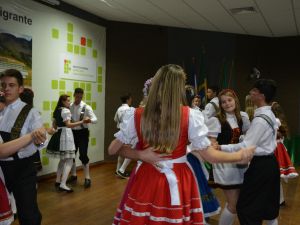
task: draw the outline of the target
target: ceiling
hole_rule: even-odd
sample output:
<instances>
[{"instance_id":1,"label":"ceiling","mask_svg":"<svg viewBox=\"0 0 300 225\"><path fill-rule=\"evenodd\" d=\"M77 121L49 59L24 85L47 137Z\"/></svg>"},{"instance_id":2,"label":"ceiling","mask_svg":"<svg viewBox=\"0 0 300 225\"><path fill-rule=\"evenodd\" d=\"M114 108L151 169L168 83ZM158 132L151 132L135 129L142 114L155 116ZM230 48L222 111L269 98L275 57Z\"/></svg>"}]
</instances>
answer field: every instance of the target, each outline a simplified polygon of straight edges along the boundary
<instances>
[{"instance_id":1,"label":"ceiling","mask_svg":"<svg viewBox=\"0 0 300 225\"><path fill-rule=\"evenodd\" d=\"M83 0L63 0L65 2L103 18L108 20L135 23L157 25L192 29L251 35L272 37L295 36L300 36L300 0ZM253 7L256 12L248 12L241 10L240 14L233 14L230 9L237 8L242 8L244 7Z\"/></svg>"}]
</instances>

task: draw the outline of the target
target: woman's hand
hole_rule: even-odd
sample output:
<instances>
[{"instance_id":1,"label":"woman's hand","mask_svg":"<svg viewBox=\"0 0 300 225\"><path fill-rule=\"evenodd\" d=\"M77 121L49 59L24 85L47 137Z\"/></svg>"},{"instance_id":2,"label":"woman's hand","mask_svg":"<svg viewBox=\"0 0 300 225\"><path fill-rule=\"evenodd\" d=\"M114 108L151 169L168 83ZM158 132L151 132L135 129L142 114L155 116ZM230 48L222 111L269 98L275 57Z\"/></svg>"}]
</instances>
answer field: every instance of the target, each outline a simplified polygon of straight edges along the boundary
<instances>
[{"instance_id":1,"label":"woman's hand","mask_svg":"<svg viewBox=\"0 0 300 225\"><path fill-rule=\"evenodd\" d=\"M43 127L40 128L38 128L31 132L31 133L33 140L34 144L39 145L45 144L44 143L46 140L46 129Z\"/></svg>"},{"instance_id":2,"label":"woman's hand","mask_svg":"<svg viewBox=\"0 0 300 225\"><path fill-rule=\"evenodd\" d=\"M240 160L239 164L246 164L251 161L251 160L253 157L256 147L254 146L249 146L251 147L243 148L239 151L241 155L241 162Z\"/></svg>"},{"instance_id":3,"label":"woman's hand","mask_svg":"<svg viewBox=\"0 0 300 225\"><path fill-rule=\"evenodd\" d=\"M91 119L89 117L85 117L83 120L83 123L88 124L86 123L91 123Z\"/></svg>"}]
</instances>

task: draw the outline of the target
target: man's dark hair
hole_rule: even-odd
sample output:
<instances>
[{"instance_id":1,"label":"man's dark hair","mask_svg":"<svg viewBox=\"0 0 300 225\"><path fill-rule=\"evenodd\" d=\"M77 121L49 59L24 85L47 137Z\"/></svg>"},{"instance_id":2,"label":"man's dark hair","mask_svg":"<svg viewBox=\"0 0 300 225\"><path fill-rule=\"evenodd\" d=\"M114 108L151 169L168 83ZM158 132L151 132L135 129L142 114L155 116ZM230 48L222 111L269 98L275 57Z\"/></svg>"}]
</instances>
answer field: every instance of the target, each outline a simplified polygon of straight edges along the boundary
<instances>
[{"instance_id":1,"label":"man's dark hair","mask_svg":"<svg viewBox=\"0 0 300 225\"><path fill-rule=\"evenodd\" d=\"M16 78L17 81L19 86L23 86L23 77L20 71L19 71L15 69L9 69L5 70L5 71L1 73L0 78L1 80L4 77L12 77Z\"/></svg>"},{"instance_id":2,"label":"man's dark hair","mask_svg":"<svg viewBox=\"0 0 300 225\"><path fill-rule=\"evenodd\" d=\"M84 90L81 88L75 88L74 92L74 96L76 94L84 94Z\"/></svg>"},{"instance_id":3,"label":"man's dark hair","mask_svg":"<svg viewBox=\"0 0 300 225\"><path fill-rule=\"evenodd\" d=\"M212 86L208 86L207 89L210 89L217 94L215 95L218 96L220 90L218 86L216 85L210 85Z\"/></svg>"},{"instance_id":4,"label":"man's dark hair","mask_svg":"<svg viewBox=\"0 0 300 225\"><path fill-rule=\"evenodd\" d=\"M20 98L21 100L29 105L33 106L33 104L34 92L29 88L24 88L23 92L20 94Z\"/></svg>"},{"instance_id":5,"label":"man's dark hair","mask_svg":"<svg viewBox=\"0 0 300 225\"><path fill-rule=\"evenodd\" d=\"M131 94L129 93L127 93L125 94L120 97L121 101L123 104L127 102L127 100L131 98Z\"/></svg>"},{"instance_id":6,"label":"man's dark hair","mask_svg":"<svg viewBox=\"0 0 300 225\"><path fill-rule=\"evenodd\" d=\"M276 95L277 85L275 81L270 79L259 79L254 83L253 88L254 88L258 89L260 93L264 94L266 103L270 103Z\"/></svg>"}]
</instances>

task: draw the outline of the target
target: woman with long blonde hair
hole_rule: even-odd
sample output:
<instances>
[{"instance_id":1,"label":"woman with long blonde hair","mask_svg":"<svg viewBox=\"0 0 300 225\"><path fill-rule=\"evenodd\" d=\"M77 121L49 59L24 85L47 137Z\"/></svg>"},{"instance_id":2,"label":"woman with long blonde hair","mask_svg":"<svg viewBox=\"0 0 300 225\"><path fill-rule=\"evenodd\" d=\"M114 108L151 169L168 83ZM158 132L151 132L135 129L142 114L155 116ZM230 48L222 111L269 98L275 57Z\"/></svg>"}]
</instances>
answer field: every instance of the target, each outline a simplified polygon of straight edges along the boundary
<instances>
[{"instance_id":1,"label":"woman with long blonde hair","mask_svg":"<svg viewBox=\"0 0 300 225\"><path fill-rule=\"evenodd\" d=\"M137 170L122 213L120 224L134 224L138 225L151 224L203 224L203 210L201 204L198 187L195 179L193 173L187 163L186 154L186 145L190 141L192 150L198 151L203 158L211 162L236 162L242 160L249 161L253 154L254 148L243 149L235 153L225 153L217 150L210 146L211 143L207 137L207 128L204 124L204 119L200 111L191 109L187 106L182 106L185 102L185 82L186 76L182 68L177 65L170 64L161 67L157 72L153 79L146 107L136 109L134 115L122 124L120 131L115 135L117 139L112 142L109 148L109 151L120 148L119 154L134 159L139 159L143 161ZM138 142L141 151L134 151L133 149Z\"/></svg>"}]
</instances>

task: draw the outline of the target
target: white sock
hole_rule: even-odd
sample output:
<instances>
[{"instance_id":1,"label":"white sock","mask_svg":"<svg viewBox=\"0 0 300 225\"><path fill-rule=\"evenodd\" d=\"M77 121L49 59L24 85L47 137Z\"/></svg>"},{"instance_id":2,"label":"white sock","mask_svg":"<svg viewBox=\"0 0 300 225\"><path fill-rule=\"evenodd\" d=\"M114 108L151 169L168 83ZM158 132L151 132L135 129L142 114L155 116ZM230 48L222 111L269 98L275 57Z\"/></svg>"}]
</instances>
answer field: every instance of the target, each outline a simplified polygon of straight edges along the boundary
<instances>
[{"instance_id":1,"label":"white sock","mask_svg":"<svg viewBox=\"0 0 300 225\"><path fill-rule=\"evenodd\" d=\"M124 159L122 156L118 156L117 164L116 173L120 168Z\"/></svg>"},{"instance_id":2,"label":"white sock","mask_svg":"<svg viewBox=\"0 0 300 225\"><path fill-rule=\"evenodd\" d=\"M278 221L277 218L273 220L266 220L266 224L269 225L278 225Z\"/></svg>"},{"instance_id":3,"label":"white sock","mask_svg":"<svg viewBox=\"0 0 300 225\"><path fill-rule=\"evenodd\" d=\"M284 201L283 187L281 182L280 185L280 203L279 201L280 204L284 202L285 200Z\"/></svg>"},{"instance_id":4,"label":"white sock","mask_svg":"<svg viewBox=\"0 0 300 225\"><path fill-rule=\"evenodd\" d=\"M85 164L87 165L83 165L83 167L85 179L90 179L89 168L89 164Z\"/></svg>"},{"instance_id":5,"label":"white sock","mask_svg":"<svg viewBox=\"0 0 300 225\"><path fill-rule=\"evenodd\" d=\"M120 169L118 170L123 173L124 173L128 165L130 164L131 160L132 159L125 158L123 163Z\"/></svg>"},{"instance_id":6,"label":"white sock","mask_svg":"<svg viewBox=\"0 0 300 225\"><path fill-rule=\"evenodd\" d=\"M71 172L72 177L73 176L77 176L76 171L76 160L73 160L73 162Z\"/></svg>"},{"instance_id":7,"label":"white sock","mask_svg":"<svg viewBox=\"0 0 300 225\"><path fill-rule=\"evenodd\" d=\"M60 160L58 164L57 171L56 182L59 183L61 182L61 178L63 171L64 164L65 162L64 160Z\"/></svg>"},{"instance_id":8,"label":"white sock","mask_svg":"<svg viewBox=\"0 0 300 225\"><path fill-rule=\"evenodd\" d=\"M234 222L236 216L237 215L232 213L227 209L227 205L226 203L225 207L222 212L220 217L219 222L218 224L221 225L232 225Z\"/></svg>"},{"instance_id":9,"label":"white sock","mask_svg":"<svg viewBox=\"0 0 300 225\"><path fill-rule=\"evenodd\" d=\"M64 166L63 173L60 186L61 187L67 189L71 189L67 187L66 182L72 166L73 160L74 159L65 159L64 162L65 160Z\"/></svg>"},{"instance_id":10,"label":"white sock","mask_svg":"<svg viewBox=\"0 0 300 225\"><path fill-rule=\"evenodd\" d=\"M16 204L15 199L13 193L11 193L10 192L9 197L11 208L13 213L16 214L17 212Z\"/></svg>"}]
</instances>

